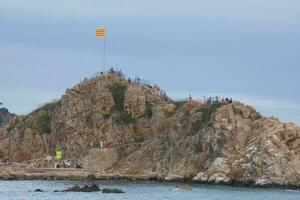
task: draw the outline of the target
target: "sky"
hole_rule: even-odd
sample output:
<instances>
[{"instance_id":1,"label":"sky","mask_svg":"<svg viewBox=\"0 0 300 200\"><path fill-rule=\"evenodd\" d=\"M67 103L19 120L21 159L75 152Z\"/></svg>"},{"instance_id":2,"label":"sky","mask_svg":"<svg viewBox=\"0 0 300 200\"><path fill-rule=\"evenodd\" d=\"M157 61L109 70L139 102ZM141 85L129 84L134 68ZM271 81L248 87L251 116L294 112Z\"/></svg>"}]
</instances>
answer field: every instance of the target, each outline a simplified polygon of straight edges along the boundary
<instances>
[{"instance_id":1,"label":"sky","mask_svg":"<svg viewBox=\"0 0 300 200\"><path fill-rule=\"evenodd\" d=\"M66 90L85 78L103 70L102 49L103 42L95 37L95 30L100 27L106 27L106 67L118 67L129 77L138 76L160 86L174 99L184 99L190 94L196 99L200 99L204 96L220 96L229 97L253 106L265 116L275 116L285 122L300 123L300 0L162 0L143 1L139 0L42 0L0 0L0 101L12 112L19 114L26 114L45 103L61 97Z\"/></svg>"}]
</instances>

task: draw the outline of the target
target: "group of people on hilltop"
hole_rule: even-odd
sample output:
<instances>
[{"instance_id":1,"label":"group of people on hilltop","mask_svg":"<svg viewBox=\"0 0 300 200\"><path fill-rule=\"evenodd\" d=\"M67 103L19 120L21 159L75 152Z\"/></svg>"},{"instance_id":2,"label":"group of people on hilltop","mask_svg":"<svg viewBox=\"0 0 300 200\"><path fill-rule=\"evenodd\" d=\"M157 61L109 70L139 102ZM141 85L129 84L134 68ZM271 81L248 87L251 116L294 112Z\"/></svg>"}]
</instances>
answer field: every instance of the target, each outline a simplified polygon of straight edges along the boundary
<instances>
[{"instance_id":1,"label":"group of people on hilltop","mask_svg":"<svg viewBox=\"0 0 300 200\"><path fill-rule=\"evenodd\" d=\"M204 96L203 100L200 100L201 103L210 105L213 104L221 104L225 105L228 104L233 103L233 102L232 98L227 98L229 97L222 98L218 96L212 97L208 97ZM188 101L191 102L193 100L191 94L190 94L188 98Z\"/></svg>"},{"instance_id":2,"label":"group of people on hilltop","mask_svg":"<svg viewBox=\"0 0 300 200\"><path fill-rule=\"evenodd\" d=\"M122 70L117 70L112 67L112 69L111 67L108 71L108 73L118 75L116 76L124 77L124 73L123 75Z\"/></svg>"},{"instance_id":3,"label":"group of people on hilltop","mask_svg":"<svg viewBox=\"0 0 300 200\"><path fill-rule=\"evenodd\" d=\"M135 77L135 78L132 82L132 80L129 76L128 81L129 83L134 82L140 84L141 79L139 77Z\"/></svg>"},{"instance_id":4,"label":"group of people on hilltop","mask_svg":"<svg viewBox=\"0 0 300 200\"><path fill-rule=\"evenodd\" d=\"M121 70L117 70L112 67L113 68L110 68L107 72L107 73L112 74L114 74L121 77L124 77L124 75L122 71ZM128 81L129 83L134 82L139 84L141 81L142 80L138 77L134 77L136 78L133 80L130 78L128 78ZM102 75L104 72L101 72Z\"/></svg>"},{"instance_id":5,"label":"group of people on hilltop","mask_svg":"<svg viewBox=\"0 0 300 200\"><path fill-rule=\"evenodd\" d=\"M218 96L212 97L205 97L205 95L203 99L201 102L205 104L225 104L223 105L229 104L233 102L232 98L225 97L222 98ZM121 77L124 77L124 75L121 70L117 70L112 67L108 71L109 74L115 74ZM158 85L155 84L154 87L155 91L161 96L159 97L166 97L166 92L162 90L161 89ZM141 79L139 77L135 77L135 79L133 80L130 78L128 78L128 81L129 83L134 82L139 84L141 83ZM191 101L192 99L191 95L189 95L188 101ZM103 74L103 72L100 73Z\"/></svg>"},{"instance_id":6,"label":"group of people on hilltop","mask_svg":"<svg viewBox=\"0 0 300 200\"><path fill-rule=\"evenodd\" d=\"M206 104L225 104L223 105L229 104L233 102L232 98L225 97L224 99L224 97L222 98L218 96L212 97L208 97L207 99L204 95L203 103Z\"/></svg>"}]
</instances>

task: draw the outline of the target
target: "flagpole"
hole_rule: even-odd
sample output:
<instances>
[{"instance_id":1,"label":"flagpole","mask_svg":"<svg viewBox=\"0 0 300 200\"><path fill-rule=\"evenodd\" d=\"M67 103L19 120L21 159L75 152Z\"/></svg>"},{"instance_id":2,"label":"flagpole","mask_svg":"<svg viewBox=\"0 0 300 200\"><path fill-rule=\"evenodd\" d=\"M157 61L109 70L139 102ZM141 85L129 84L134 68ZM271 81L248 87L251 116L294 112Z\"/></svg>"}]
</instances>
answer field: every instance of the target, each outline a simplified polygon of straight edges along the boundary
<instances>
[{"instance_id":1,"label":"flagpole","mask_svg":"<svg viewBox=\"0 0 300 200\"><path fill-rule=\"evenodd\" d=\"M105 42L105 29L104 27L100 27L100 28L96 30L96 37L100 37L98 38L103 39L103 53L102 51L103 55L102 61L103 67L102 65L104 72L106 67L105 58L105 47L106 49L105 45L106 47ZM101 66L101 59L100 57L100 63L99 63Z\"/></svg>"},{"instance_id":2,"label":"flagpole","mask_svg":"<svg viewBox=\"0 0 300 200\"><path fill-rule=\"evenodd\" d=\"M105 37L104 35L103 42L103 64L104 72L106 70L105 67L105 48L106 44L105 43Z\"/></svg>"}]
</instances>

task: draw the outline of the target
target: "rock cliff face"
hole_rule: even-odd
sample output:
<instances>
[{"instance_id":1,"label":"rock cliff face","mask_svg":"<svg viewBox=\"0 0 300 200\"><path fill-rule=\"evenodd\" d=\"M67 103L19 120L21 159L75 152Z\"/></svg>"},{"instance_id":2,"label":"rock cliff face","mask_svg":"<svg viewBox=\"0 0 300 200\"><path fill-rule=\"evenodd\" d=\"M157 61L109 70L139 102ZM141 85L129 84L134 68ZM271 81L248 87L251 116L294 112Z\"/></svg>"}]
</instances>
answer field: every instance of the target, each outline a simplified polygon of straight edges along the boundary
<instances>
[{"instance_id":1,"label":"rock cliff face","mask_svg":"<svg viewBox=\"0 0 300 200\"><path fill-rule=\"evenodd\" d=\"M25 116L16 117L0 129L0 158L9 160L13 162L26 162L34 166L48 167L54 165L52 157L56 149L61 149L65 157L73 163L80 163L86 168L104 173L112 173L124 175L143 175L164 180L178 180L187 179L201 182L224 183L243 182L260 185L291 185L300 186L300 128L293 124L282 123L274 118L266 118L262 116L253 108L238 102L234 102L230 104L203 104L195 101L185 102L172 101L160 96L151 86L129 82L117 75L107 73L85 81L66 91L60 100L46 105ZM100 148L100 141L110 144L110 148L104 150Z\"/></svg>"},{"instance_id":2,"label":"rock cliff face","mask_svg":"<svg viewBox=\"0 0 300 200\"><path fill-rule=\"evenodd\" d=\"M15 115L9 112L8 109L4 108L0 108L0 126L6 123L15 116Z\"/></svg>"}]
</instances>

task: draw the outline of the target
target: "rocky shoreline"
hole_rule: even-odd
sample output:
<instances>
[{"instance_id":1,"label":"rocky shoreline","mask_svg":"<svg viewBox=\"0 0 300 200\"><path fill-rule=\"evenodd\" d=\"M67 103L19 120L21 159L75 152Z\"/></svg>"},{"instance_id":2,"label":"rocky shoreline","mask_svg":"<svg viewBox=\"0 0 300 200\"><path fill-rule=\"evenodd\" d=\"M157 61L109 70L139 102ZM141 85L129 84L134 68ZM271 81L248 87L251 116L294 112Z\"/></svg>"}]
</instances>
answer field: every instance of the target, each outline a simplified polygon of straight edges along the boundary
<instances>
[{"instance_id":1,"label":"rocky shoreline","mask_svg":"<svg viewBox=\"0 0 300 200\"><path fill-rule=\"evenodd\" d=\"M28 169L18 169L18 170L7 172L9 171L1 170L0 173L0 180L4 181L11 180L52 180L89 181L107 181L130 182L141 182L180 183L197 184L214 185L235 186L242 187L265 188L291 189L300 189L300 185L282 184L270 183L269 181L247 180L232 180L228 179L224 180L213 180L209 181L197 180L190 178L179 178L179 177L172 179L156 176L158 175L133 175L111 174L103 174L86 170L78 169ZM31 170L34 171L36 170L41 172L28 172ZM42 172L43 170L47 170L49 172Z\"/></svg>"}]
</instances>

